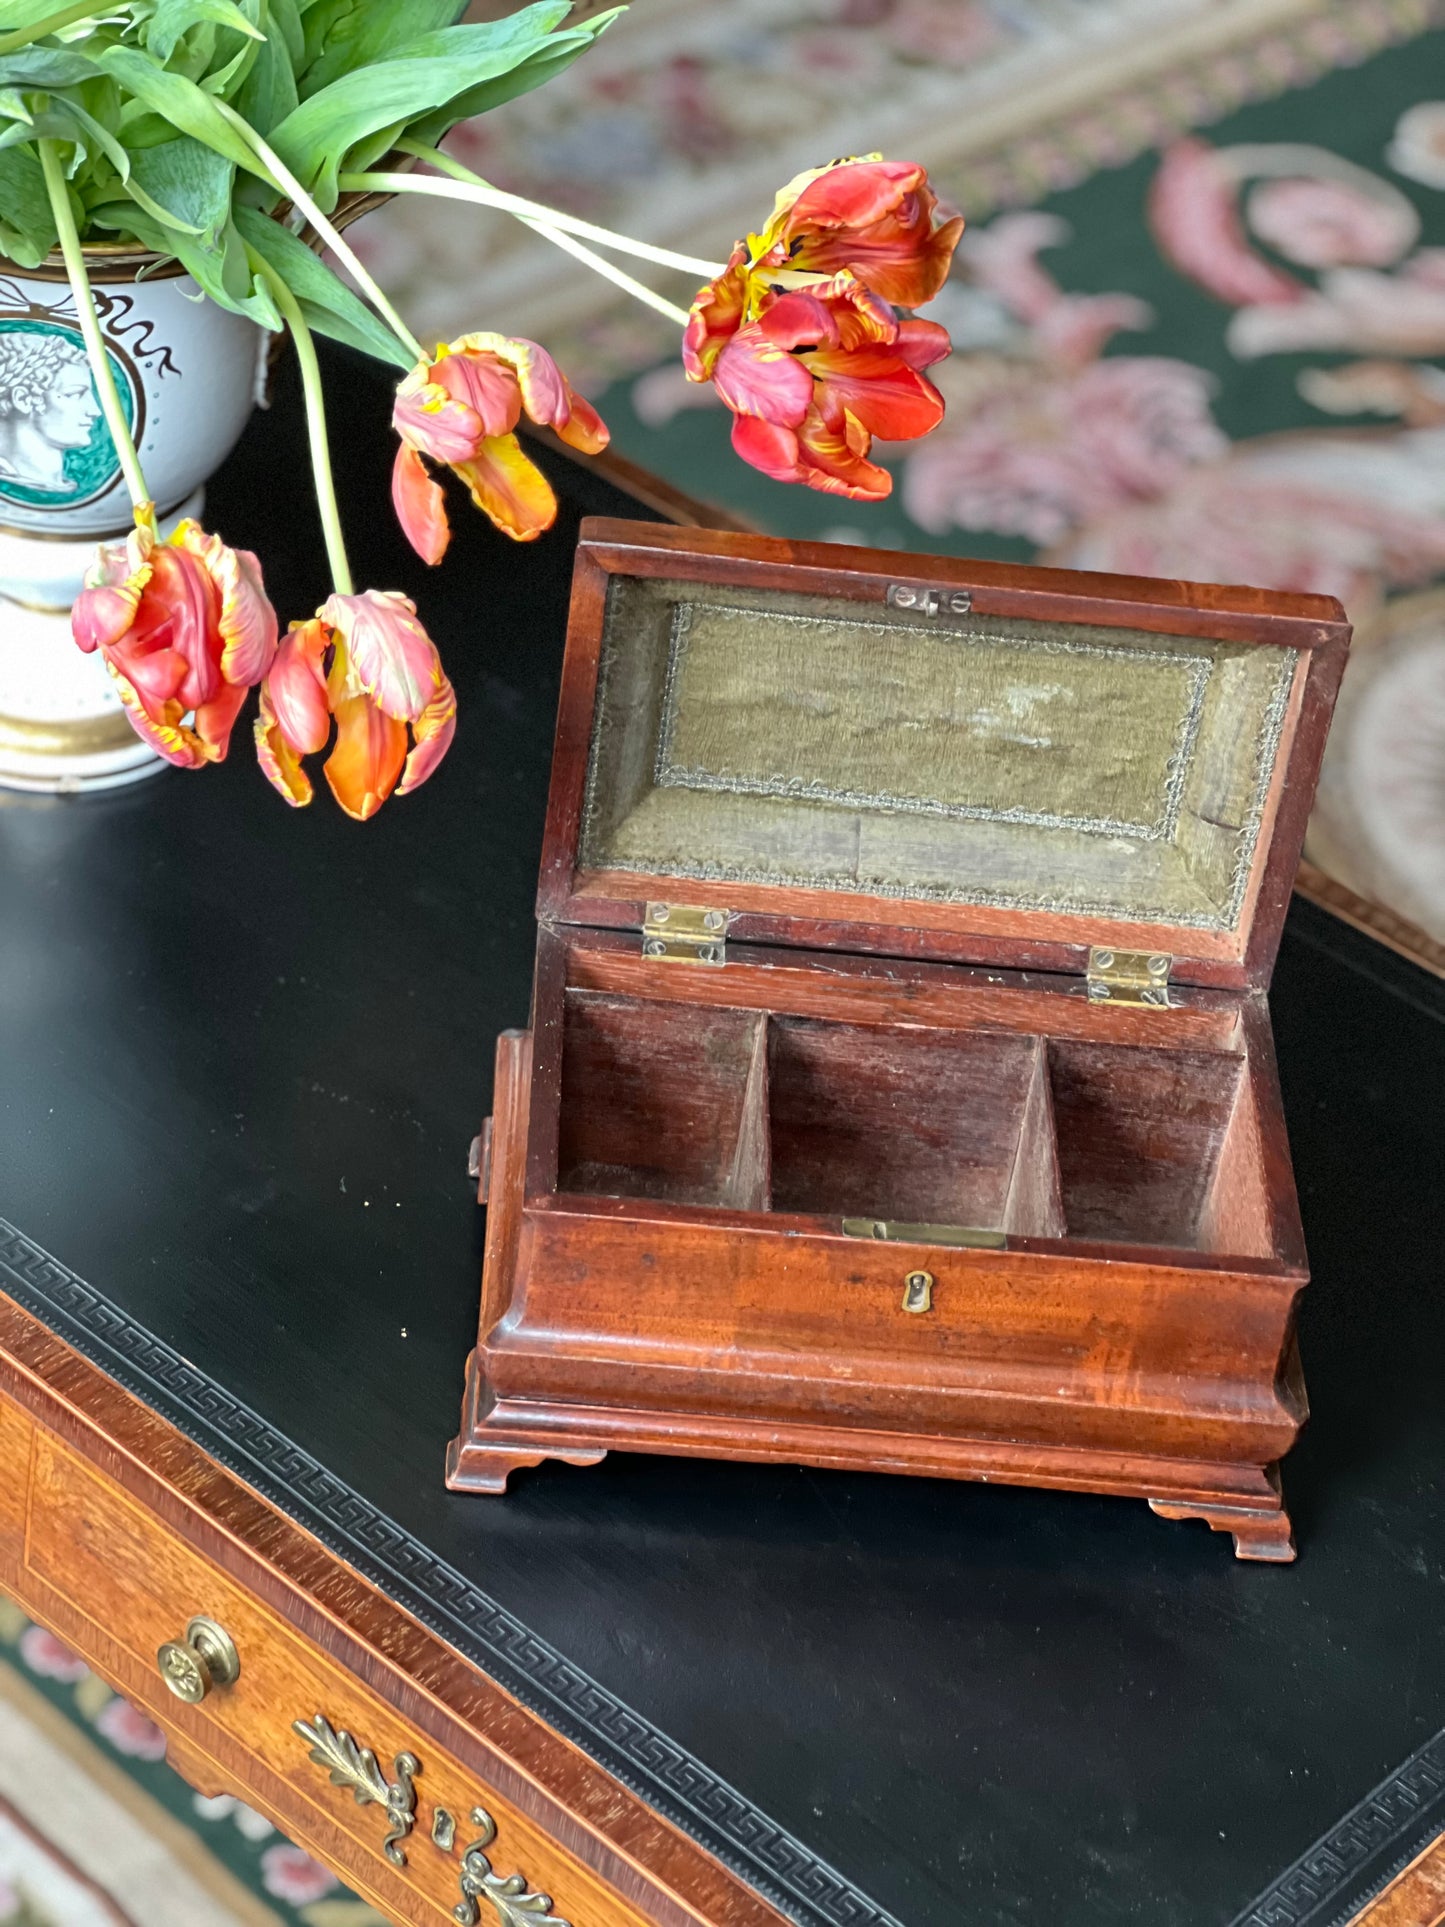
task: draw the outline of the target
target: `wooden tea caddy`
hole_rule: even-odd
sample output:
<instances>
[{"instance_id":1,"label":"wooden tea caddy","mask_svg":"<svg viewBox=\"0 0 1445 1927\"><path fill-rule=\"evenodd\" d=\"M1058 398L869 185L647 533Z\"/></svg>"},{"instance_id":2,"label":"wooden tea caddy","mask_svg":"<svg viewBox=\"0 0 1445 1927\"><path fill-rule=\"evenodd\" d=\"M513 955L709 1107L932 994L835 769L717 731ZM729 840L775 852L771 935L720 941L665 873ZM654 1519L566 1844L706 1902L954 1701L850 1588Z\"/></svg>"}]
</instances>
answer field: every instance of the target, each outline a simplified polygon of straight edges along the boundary
<instances>
[{"instance_id":1,"label":"wooden tea caddy","mask_svg":"<svg viewBox=\"0 0 1445 1927\"><path fill-rule=\"evenodd\" d=\"M576 566L542 869L532 1028L501 1036L479 1191L489 1207L479 1337L447 1476L452 1489L500 1494L511 1471L552 1458L593 1465L611 1448L963 1477L1141 1496L1166 1518L1203 1517L1249 1559L1294 1557L1276 1467L1307 1415L1293 1328L1306 1265L1265 999L1350 630L1332 598L967 562L594 519L583 526Z\"/></svg>"}]
</instances>

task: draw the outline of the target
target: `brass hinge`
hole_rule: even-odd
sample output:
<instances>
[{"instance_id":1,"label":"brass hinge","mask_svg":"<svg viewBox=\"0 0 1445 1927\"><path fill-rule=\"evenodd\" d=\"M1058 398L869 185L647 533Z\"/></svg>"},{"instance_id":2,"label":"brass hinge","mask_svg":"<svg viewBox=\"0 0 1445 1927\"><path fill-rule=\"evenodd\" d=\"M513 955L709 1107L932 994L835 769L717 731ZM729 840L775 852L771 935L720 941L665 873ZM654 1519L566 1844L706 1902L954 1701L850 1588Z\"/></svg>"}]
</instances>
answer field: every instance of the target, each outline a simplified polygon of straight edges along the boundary
<instances>
[{"instance_id":1,"label":"brass hinge","mask_svg":"<svg viewBox=\"0 0 1445 1927\"><path fill-rule=\"evenodd\" d=\"M652 902L647 905L643 929L642 955L650 959L719 966L726 962L726 936L730 921L730 912L715 908Z\"/></svg>"},{"instance_id":2,"label":"brass hinge","mask_svg":"<svg viewBox=\"0 0 1445 1927\"><path fill-rule=\"evenodd\" d=\"M1090 1001L1105 1001L1136 1006L1168 1007L1170 1003L1168 981L1173 958L1166 953L1132 952L1097 946L1090 948L1087 971L1087 991Z\"/></svg>"}]
</instances>

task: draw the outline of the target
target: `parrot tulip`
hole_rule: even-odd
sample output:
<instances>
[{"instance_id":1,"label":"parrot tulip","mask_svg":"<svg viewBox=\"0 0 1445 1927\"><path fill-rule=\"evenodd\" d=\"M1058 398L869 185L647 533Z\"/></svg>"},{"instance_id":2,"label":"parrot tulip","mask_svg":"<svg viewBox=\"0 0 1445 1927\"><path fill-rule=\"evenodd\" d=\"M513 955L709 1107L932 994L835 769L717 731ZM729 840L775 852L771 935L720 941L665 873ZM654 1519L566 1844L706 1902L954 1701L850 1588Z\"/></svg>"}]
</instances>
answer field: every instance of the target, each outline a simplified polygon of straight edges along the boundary
<instances>
[{"instance_id":1,"label":"parrot tulip","mask_svg":"<svg viewBox=\"0 0 1445 1927\"><path fill-rule=\"evenodd\" d=\"M265 593L258 559L248 551L234 550L187 519L163 542L148 525L136 527L124 544L102 548L72 609L72 633L83 652L100 651L136 732L162 756L179 767L196 768L223 760L248 688L263 679L277 650L277 617Z\"/></svg>"},{"instance_id":2,"label":"parrot tulip","mask_svg":"<svg viewBox=\"0 0 1445 1927\"><path fill-rule=\"evenodd\" d=\"M716 355L738 329L758 317L766 301L785 291L819 283L847 271L882 301L910 308L934 299L945 281L963 226L962 216L950 213L939 220L940 206L923 169L911 162L889 162L873 155L801 174L778 193L773 214L762 232L736 244L723 273L702 289L694 302L684 340L683 362L691 380L709 380Z\"/></svg>"},{"instance_id":3,"label":"parrot tulip","mask_svg":"<svg viewBox=\"0 0 1445 1927\"><path fill-rule=\"evenodd\" d=\"M323 771L339 805L359 822L374 814L393 791L402 796L418 788L441 763L455 732L456 701L435 646L417 619L414 604L399 592L333 594L310 621L293 624L262 687L255 736L260 767L281 795L295 807L310 803L314 791L301 759L326 747L335 718L336 739Z\"/></svg>"},{"instance_id":4,"label":"parrot tulip","mask_svg":"<svg viewBox=\"0 0 1445 1927\"><path fill-rule=\"evenodd\" d=\"M534 423L552 427L568 444L589 455L607 446L609 432L592 406L572 389L550 356L534 342L478 332L438 348L431 363L419 363L398 387L392 422L401 438L393 473L393 501L402 529L418 554L429 563L439 563L451 538L442 489L426 468L423 457L451 468L469 486L474 503L503 531L517 541L533 540L552 525L558 508L550 483L524 452L514 431L523 411Z\"/></svg>"},{"instance_id":5,"label":"parrot tulip","mask_svg":"<svg viewBox=\"0 0 1445 1927\"><path fill-rule=\"evenodd\" d=\"M868 459L873 438L904 440L926 435L943 418L943 398L921 372L950 352L950 338L939 324L896 316L892 303L911 308L935 297L945 280L964 221L941 209L921 166L869 156L800 174L780 192L765 230L736 245L723 272L698 292L682 342L687 378L711 382L734 413L732 444L742 458L772 477L855 499L879 500L891 492L891 476Z\"/></svg>"},{"instance_id":6,"label":"parrot tulip","mask_svg":"<svg viewBox=\"0 0 1445 1927\"><path fill-rule=\"evenodd\" d=\"M846 271L813 288L788 291L765 300L758 318L743 325L711 358L711 376L722 399L734 411L733 446L742 458L772 477L854 499L877 500L890 494L892 477L868 458L873 438L908 441L928 433L943 417L944 399L921 371L949 352L949 336L939 325L921 320L900 320L889 306Z\"/></svg>"}]
</instances>

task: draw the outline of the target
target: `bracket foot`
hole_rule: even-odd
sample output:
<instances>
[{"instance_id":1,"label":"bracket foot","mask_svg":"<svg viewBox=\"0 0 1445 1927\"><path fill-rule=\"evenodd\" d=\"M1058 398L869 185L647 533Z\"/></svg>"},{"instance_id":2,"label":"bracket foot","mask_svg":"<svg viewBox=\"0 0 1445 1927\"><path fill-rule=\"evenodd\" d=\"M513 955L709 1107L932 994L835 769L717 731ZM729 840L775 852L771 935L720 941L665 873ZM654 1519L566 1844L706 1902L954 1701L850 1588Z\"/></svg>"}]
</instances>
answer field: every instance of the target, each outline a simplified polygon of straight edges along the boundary
<instances>
[{"instance_id":1,"label":"bracket foot","mask_svg":"<svg viewBox=\"0 0 1445 1927\"><path fill-rule=\"evenodd\" d=\"M1276 1563L1290 1563L1297 1557L1291 1521L1282 1506L1266 1509L1151 1498L1148 1502L1152 1510L1161 1517L1173 1520L1201 1519L1213 1530L1232 1534L1237 1559Z\"/></svg>"},{"instance_id":2,"label":"bracket foot","mask_svg":"<svg viewBox=\"0 0 1445 1927\"><path fill-rule=\"evenodd\" d=\"M448 1490L495 1496L505 1494L509 1477L517 1470L534 1467L550 1459L581 1467L596 1465L607 1456L603 1450L575 1451L520 1447L458 1439L448 1447L446 1482Z\"/></svg>"}]
</instances>

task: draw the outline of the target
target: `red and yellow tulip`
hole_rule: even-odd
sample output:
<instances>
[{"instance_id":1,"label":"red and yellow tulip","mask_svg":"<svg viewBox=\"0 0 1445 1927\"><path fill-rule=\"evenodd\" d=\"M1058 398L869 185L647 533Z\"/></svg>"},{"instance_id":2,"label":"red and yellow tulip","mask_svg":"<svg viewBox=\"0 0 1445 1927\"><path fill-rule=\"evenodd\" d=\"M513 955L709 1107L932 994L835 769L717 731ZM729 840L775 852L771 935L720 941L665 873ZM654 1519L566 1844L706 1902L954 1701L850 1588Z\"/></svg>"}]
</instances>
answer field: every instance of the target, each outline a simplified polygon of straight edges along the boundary
<instances>
[{"instance_id":1,"label":"red and yellow tulip","mask_svg":"<svg viewBox=\"0 0 1445 1927\"><path fill-rule=\"evenodd\" d=\"M594 408L572 388L548 353L532 341L476 332L439 347L432 362L419 363L398 387L392 422L401 438L393 473L393 501L402 529L418 554L433 565L441 560L451 536L442 490L421 458L450 467L469 487L474 503L504 532L520 542L534 539L552 525L558 508L550 483L524 452L514 431L523 411L535 423L552 427L568 444L590 455L607 446L608 432Z\"/></svg>"},{"instance_id":2,"label":"red and yellow tulip","mask_svg":"<svg viewBox=\"0 0 1445 1927\"><path fill-rule=\"evenodd\" d=\"M301 759L327 747L334 717L337 738L322 771L338 803L354 820L365 821L394 793L405 796L426 781L445 756L455 732L456 700L434 644L417 619L414 603L398 592L367 591L359 594L333 594L312 619L292 626L261 689L260 712L254 727L260 766L279 793L295 807L310 804L314 790Z\"/></svg>"},{"instance_id":3,"label":"red and yellow tulip","mask_svg":"<svg viewBox=\"0 0 1445 1927\"><path fill-rule=\"evenodd\" d=\"M892 303L909 308L934 298L945 279L963 225L962 216L943 212L921 166L874 156L804 173L782 189L764 231L736 245L725 270L695 298L684 337L683 362L689 379L711 382L734 413L733 446L743 459L772 477L855 499L878 500L891 492L891 476L868 459L873 439L908 440L927 434L943 418L943 398L921 371L950 352L949 336L939 324L896 316Z\"/></svg>"},{"instance_id":4,"label":"red and yellow tulip","mask_svg":"<svg viewBox=\"0 0 1445 1927\"><path fill-rule=\"evenodd\" d=\"M900 318L848 270L811 289L798 289L765 298L757 318L743 325L710 356L711 380L734 415L732 442L740 457L770 476L853 499L876 500L889 495L892 477L868 458L874 437L904 441L927 434L943 418L944 399L921 371L950 352L949 336L937 323Z\"/></svg>"},{"instance_id":5,"label":"red and yellow tulip","mask_svg":"<svg viewBox=\"0 0 1445 1927\"><path fill-rule=\"evenodd\" d=\"M277 650L278 621L264 589L259 561L251 552L231 549L188 519L162 542L149 525L137 526L124 544L102 549L72 610L72 632L83 652L100 651L135 729L157 752L178 767L195 768L223 760L248 688L264 677Z\"/></svg>"}]
</instances>

